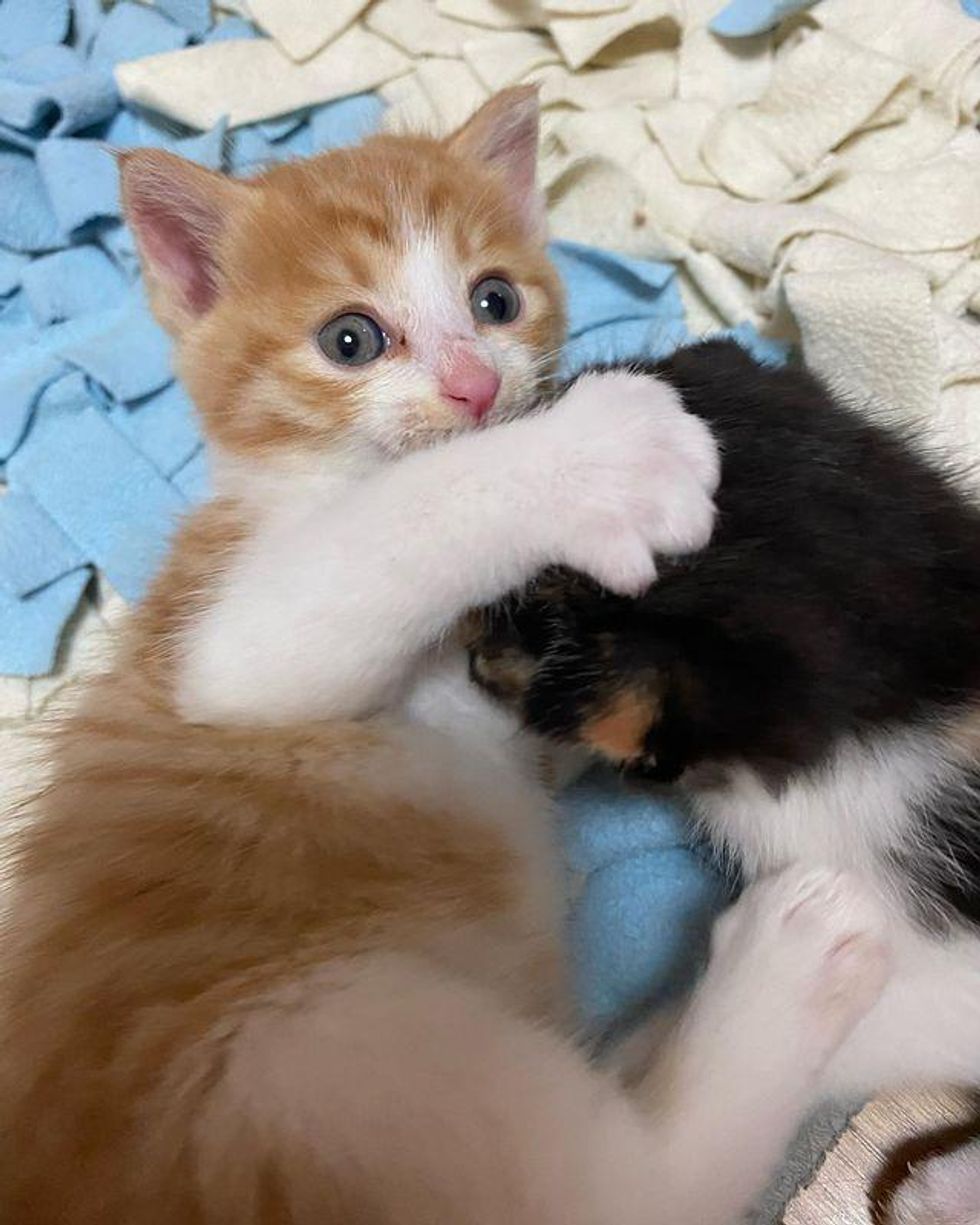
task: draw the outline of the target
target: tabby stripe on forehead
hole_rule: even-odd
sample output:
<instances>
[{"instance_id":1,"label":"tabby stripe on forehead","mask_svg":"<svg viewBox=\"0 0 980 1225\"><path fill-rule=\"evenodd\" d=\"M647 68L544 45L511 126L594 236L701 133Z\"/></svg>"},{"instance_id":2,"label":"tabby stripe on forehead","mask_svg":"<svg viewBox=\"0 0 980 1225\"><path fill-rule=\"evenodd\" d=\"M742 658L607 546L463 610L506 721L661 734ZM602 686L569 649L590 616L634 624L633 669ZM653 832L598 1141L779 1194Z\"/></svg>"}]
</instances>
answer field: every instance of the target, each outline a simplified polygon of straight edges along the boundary
<instances>
[{"instance_id":1,"label":"tabby stripe on forehead","mask_svg":"<svg viewBox=\"0 0 980 1225\"><path fill-rule=\"evenodd\" d=\"M366 286L371 284L373 277L371 264L365 253L355 246L351 245L338 250L337 254L343 263L347 274L352 282L357 285Z\"/></svg>"}]
</instances>

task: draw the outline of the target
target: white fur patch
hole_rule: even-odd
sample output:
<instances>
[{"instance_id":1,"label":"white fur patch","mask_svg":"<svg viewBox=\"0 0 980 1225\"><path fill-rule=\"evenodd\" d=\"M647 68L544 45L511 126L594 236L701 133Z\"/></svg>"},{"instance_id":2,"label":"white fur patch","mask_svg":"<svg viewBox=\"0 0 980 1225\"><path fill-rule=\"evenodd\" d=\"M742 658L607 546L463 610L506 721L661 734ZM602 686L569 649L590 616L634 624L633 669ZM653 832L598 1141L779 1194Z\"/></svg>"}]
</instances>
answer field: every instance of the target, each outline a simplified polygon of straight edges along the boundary
<instances>
[{"instance_id":1,"label":"white fur patch","mask_svg":"<svg viewBox=\"0 0 980 1225\"><path fill-rule=\"evenodd\" d=\"M745 1093L762 1080L788 1082L818 1077L829 1057L878 998L890 971L886 911L857 877L826 868L794 866L750 886L715 926L710 967L698 993L701 1011L715 1014L707 1029L711 1044L724 1032L726 1045L744 1045L741 1074L746 1078ZM735 980L756 985L741 1005L737 1028L730 1017ZM708 1067L718 1058L710 1048L701 1052Z\"/></svg>"},{"instance_id":2,"label":"white fur patch","mask_svg":"<svg viewBox=\"0 0 980 1225\"><path fill-rule=\"evenodd\" d=\"M265 506L256 529L220 578L215 602L188 628L176 685L179 708L190 721L283 723L311 718L363 716L398 701L417 662L467 610L503 597L549 563L570 563L620 591L638 590L654 576L653 551L680 552L705 543L713 524L712 486L717 463L710 434L681 408L675 392L649 378L611 376L584 380L547 413L466 435L391 463L338 493L283 490L282 500Z\"/></svg>"},{"instance_id":3,"label":"white fur patch","mask_svg":"<svg viewBox=\"0 0 980 1225\"><path fill-rule=\"evenodd\" d=\"M416 352L419 360L436 371L448 341L459 340L476 341L476 329L469 310L466 270L457 265L448 252L446 246L433 231L409 231L404 254L393 280L392 291L400 305L407 340Z\"/></svg>"},{"instance_id":4,"label":"white fur patch","mask_svg":"<svg viewBox=\"0 0 980 1225\"><path fill-rule=\"evenodd\" d=\"M971 932L944 938L924 932L912 916L916 905L905 876L891 864L894 853L916 856L919 833L912 821L909 806L943 782L952 769L939 736L926 730L909 730L865 742L845 741L823 767L789 782L777 795L770 792L750 769L734 769L726 787L695 795L696 811L714 840L730 849L750 878L789 863L836 866L860 874L889 910L895 970L882 998L844 1044L826 1072L826 1090L830 1095L855 1101L882 1089L942 1082L973 1084L980 1081L980 941Z\"/></svg>"},{"instance_id":5,"label":"white fur patch","mask_svg":"<svg viewBox=\"0 0 980 1225\"><path fill-rule=\"evenodd\" d=\"M890 851L907 848L910 837L908 804L924 797L949 768L932 733L911 730L860 742L848 739L835 750L824 766L793 778L774 794L751 768L733 767L723 788L694 793L696 809L714 840L731 849L751 876L798 861L825 864L880 874L882 857Z\"/></svg>"}]
</instances>

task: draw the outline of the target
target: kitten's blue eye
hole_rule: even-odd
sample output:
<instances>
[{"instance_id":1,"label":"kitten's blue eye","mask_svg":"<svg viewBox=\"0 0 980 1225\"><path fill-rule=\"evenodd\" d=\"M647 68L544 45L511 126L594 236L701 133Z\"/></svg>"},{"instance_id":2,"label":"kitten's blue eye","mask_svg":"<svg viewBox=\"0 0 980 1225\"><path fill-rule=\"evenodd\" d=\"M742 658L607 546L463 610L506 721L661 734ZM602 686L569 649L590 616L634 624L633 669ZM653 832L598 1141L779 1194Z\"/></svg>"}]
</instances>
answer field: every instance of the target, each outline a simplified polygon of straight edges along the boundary
<instances>
[{"instance_id":1,"label":"kitten's blue eye","mask_svg":"<svg viewBox=\"0 0 980 1225\"><path fill-rule=\"evenodd\" d=\"M362 366L375 360L383 354L387 347L387 337L379 324L368 315L359 313L347 313L336 318L322 327L317 336L317 342L321 350L330 361L342 366Z\"/></svg>"},{"instance_id":2,"label":"kitten's blue eye","mask_svg":"<svg viewBox=\"0 0 980 1225\"><path fill-rule=\"evenodd\" d=\"M496 325L512 322L520 314L521 300L517 291L508 281L499 277L487 277L479 282L471 292L470 301L471 311L475 320L479 323Z\"/></svg>"}]
</instances>

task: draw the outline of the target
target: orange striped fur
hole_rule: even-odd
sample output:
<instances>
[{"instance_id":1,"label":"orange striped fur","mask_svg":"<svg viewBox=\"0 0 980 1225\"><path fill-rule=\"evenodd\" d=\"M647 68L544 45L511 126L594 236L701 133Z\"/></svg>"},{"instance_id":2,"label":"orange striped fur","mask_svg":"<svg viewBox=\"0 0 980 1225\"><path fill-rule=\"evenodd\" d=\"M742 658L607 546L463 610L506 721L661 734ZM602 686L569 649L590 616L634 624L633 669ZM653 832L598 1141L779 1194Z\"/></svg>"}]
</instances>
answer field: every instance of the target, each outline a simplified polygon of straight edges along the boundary
<instances>
[{"instance_id":1,"label":"orange striped fur","mask_svg":"<svg viewBox=\"0 0 980 1225\"><path fill-rule=\"evenodd\" d=\"M169 562L123 634L115 669L96 683L53 738L54 774L16 848L15 891L0 956L5 989L0 1014L0 1216L6 1225L130 1225L307 1220L284 1184L297 1155L273 1154L226 1119L210 1127L214 1144L232 1146L219 1160L200 1134L238 1033L256 1011L297 1008L310 973L337 967L324 995L348 990L357 960L378 953L454 960L453 934L488 924L528 940L504 972L514 993L545 1006L556 968L510 846L477 810L461 821L459 780L438 788L440 771L455 771L437 737L381 721L238 731L184 724L173 711L172 691L174 639L185 619L204 606L225 558L249 536L251 511L232 495L193 513L175 541ZM144 246L147 280L157 314L178 340L178 364L213 445L260 483L264 465L314 466L349 446L376 380L414 380L420 394L392 429L410 445L461 428L406 345L396 345L383 371L334 371L314 353L310 335L336 310L383 299L404 245L406 222L439 236L466 281L490 269L512 275L528 305L509 341L528 355L510 396L526 395L548 371L563 329L559 287L540 240L520 224L501 173L468 152L466 130L453 140L378 136L356 150L333 152L236 183L157 151L135 152L123 158L123 191L139 237L142 193L163 181L203 208L200 230L213 223L216 301L202 316L191 311ZM381 1219L339 1172L323 1189L315 1218L321 1224Z\"/></svg>"}]
</instances>

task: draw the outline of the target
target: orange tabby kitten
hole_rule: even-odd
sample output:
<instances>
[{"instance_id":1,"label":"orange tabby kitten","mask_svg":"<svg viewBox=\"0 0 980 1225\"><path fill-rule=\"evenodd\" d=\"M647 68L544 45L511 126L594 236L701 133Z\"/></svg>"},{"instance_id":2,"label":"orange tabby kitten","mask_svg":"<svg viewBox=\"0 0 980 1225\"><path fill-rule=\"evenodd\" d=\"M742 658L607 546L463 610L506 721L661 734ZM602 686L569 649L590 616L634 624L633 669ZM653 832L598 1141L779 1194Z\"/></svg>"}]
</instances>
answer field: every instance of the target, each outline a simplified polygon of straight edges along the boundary
<instances>
[{"instance_id":1,"label":"orange tabby kitten","mask_svg":"<svg viewBox=\"0 0 980 1225\"><path fill-rule=\"evenodd\" d=\"M0 956L0 1217L6 1225L383 1225L641 1225L726 1225L751 1201L808 1105L821 1065L877 994L885 973L877 915L848 880L818 871L757 885L721 924L712 964L675 1040L668 1077L657 1077L644 1052L631 1097L573 1047L558 946L561 916L545 798L534 778L534 749L468 685L449 631L468 607L503 594L549 562L575 565L624 592L651 580L651 552L684 552L710 533L717 462L710 439L669 390L627 374L583 380L547 412L521 416L549 371L562 331L559 285L545 253L541 203L533 185L538 110L531 90L502 93L448 140L385 136L238 183L152 150L123 157L123 194L157 315L176 337L179 368L198 405L212 446L217 497L188 519L164 571L128 626L116 662L54 738L54 774L20 840Z\"/></svg>"}]
</instances>

